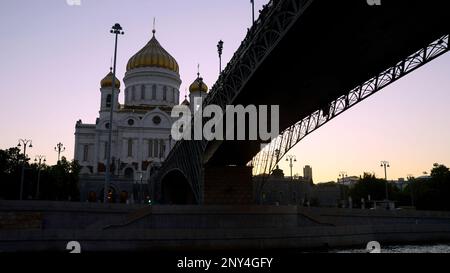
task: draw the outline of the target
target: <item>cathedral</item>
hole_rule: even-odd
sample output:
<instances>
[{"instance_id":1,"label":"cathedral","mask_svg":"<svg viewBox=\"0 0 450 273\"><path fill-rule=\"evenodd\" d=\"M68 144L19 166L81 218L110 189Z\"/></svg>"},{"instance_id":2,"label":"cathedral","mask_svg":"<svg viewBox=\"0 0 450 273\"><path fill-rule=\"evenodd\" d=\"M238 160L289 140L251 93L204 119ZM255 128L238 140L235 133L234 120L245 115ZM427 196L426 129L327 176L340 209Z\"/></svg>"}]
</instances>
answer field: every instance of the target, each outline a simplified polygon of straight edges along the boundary
<instances>
[{"instance_id":1,"label":"cathedral","mask_svg":"<svg viewBox=\"0 0 450 273\"><path fill-rule=\"evenodd\" d=\"M76 124L74 157L82 167L80 174L80 201L98 202L103 200L109 128L112 126L111 169L112 176L108 196L110 202L132 203L146 199L147 182L152 173L159 167L175 144L171 136L171 127L175 119L171 117L172 108L179 104L181 80L177 61L162 47L156 38L154 29L153 36L144 47L129 59L123 81L124 85L125 99L124 104L118 103L122 85L118 78L114 79L111 70L100 82L100 105L99 116L94 124L83 123L80 119ZM189 88L189 98L192 103L196 97L204 97L208 93L208 88L198 73L196 78ZM192 107L186 97L182 104ZM113 107L113 119L110 123L110 112Z\"/></svg>"}]
</instances>

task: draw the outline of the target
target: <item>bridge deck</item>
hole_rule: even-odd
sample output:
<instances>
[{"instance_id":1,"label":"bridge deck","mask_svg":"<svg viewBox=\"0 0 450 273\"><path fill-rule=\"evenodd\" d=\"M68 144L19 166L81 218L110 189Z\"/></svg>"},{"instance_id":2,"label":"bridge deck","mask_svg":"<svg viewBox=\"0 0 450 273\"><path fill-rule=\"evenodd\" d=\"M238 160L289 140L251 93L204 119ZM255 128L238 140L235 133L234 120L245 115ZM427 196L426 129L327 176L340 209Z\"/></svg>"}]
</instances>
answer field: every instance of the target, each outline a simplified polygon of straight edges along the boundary
<instances>
[{"instance_id":1,"label":"bridge deck","mask_svg":"<svg viewBox=\"0 0 450 273\"><path fill-rule=\"evenodd\" d=\"M382 1L382 6L368 6L365 1L313 1L260 66L232 104L280 105L280 130L283 130L340 96L347 94L350 90L384 70L392 66L448 32L448 16L444 1L433 1L425 3L421 1ZM225 165L229 164L244 165L259 151L260 142L224 141L207 163L213 165Z\"/></svg>"}]
</instances>

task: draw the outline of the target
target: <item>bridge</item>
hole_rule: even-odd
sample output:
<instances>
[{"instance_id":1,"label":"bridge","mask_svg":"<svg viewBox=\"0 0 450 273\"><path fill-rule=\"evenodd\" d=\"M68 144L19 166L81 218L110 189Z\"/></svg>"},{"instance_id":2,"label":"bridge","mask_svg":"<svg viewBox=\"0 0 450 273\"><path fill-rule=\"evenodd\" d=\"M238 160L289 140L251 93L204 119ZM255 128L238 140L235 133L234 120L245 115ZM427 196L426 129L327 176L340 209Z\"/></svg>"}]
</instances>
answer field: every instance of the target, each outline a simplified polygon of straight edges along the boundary
<instances>
[{"instance_id":1,"label":"bridge","mask_svg":"<svg viewBox=\"0 0 450 273\"><path fill-rule=\"evenodd\" d=\"M224 109L228 105L279 105L280 129L282 133L268 144L261 141L209 141L205 140L191 141L181 140L176 143L159 171L152 176L149 186L152 199L164 204L244 204L252 202L252 176L257 175L267 175L291 148L308 135L363 100L445 53L449 50L449 33L448 14L445 1L413 1L409 0L381 1L381 6L371 6L364 0L329 1L321 0L272 0L263 8L258 19L252 27L204 101L203 106L214 104Z\"/></svg>"}]
</instances>

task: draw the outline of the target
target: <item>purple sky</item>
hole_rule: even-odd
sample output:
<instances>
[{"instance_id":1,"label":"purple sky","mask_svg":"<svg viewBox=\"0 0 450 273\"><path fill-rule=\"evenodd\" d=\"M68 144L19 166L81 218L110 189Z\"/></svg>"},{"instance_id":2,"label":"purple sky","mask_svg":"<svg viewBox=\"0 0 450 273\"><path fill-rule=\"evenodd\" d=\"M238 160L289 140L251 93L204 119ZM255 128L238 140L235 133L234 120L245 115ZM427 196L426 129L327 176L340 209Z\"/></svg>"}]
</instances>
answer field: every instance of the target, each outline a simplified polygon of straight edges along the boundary
<instances>
[{"instance_id":1,"label":"purple sky","mask_svg":"<svg viewBox=\"0 0 450 273\"><path fill-rule=\"evenodd\" d=\"M119 37L118 76L122 81L128 59L148 42L151 36L153 17L156 17L156 35L159 41L178 61L183 82L181 89L183 96L185 88L194 80L197 70L197 63L201 63L201 72L206 83L211 87L217 78L218 64L216 45L219 39L225 40L223 62L227 63L239 45L251 23L251 10L250 1L187 0L81 0L82 6L68 6L65 0L32 1L21 0L4 0L0 10L0 76L2 80L0 114L0 149L16 146L18 138L32 138L34 147L26 151L33 160L36 154L46 155L49 163L55 163L57 155L53 148L57 142L63 142L68 149L63 155L73 159L74 127L77 119L93 124L98 113L100 95L99 82L108 73L113 49L113 37L109 32L111 26L118 21L123 27L126 35ZM419 175L424 171L429 171L435 162L450 165L450 76L450 55L448 54L378 93L309 136L291 152L297 156L298 161L294 168L294 173L302 173L302 165L311 164L315 182L335 180L341 170L351 175L359 175L366 171L374 172L379 176L384 176L379 164L380 159L392 162L387 176L395 179L410 174ZM268 1L255 1L258 9ZM282 162L281 167L289 174L286 162ZM123 103L123 92L119 98Z\"/></svg>"}]
</instances>

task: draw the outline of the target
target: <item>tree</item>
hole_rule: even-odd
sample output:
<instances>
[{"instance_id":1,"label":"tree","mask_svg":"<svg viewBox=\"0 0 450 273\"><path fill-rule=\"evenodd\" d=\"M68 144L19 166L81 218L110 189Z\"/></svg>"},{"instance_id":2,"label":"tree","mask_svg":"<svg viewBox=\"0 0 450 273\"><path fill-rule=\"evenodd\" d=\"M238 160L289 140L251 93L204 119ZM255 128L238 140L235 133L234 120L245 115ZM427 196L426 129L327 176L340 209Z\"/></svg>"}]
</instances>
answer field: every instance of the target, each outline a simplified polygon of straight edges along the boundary
<instances>
[{"instance_id":1,"label":"tree","mask_svg":"<svg viewBox=\"0 0 450 273\"><path fill-rule=\"evenodd\" d=\"M35 198L37 190L38 168L38 164L28 164L29 159L24 156L17 147L4 150L0 150L0 199L5 199L14 200L19 198L20 185L22 165L25 161L24 184L23 196ZM40 176L40 199L47 200L79 200L79 193L78 178L80 167L76 161L69 162L64 156L55 166L42 166Z\"/></svg>"},{"instance_id":2,"label":"tree","mask_svg":"<svg viewBox=\"0 0 450 273\"><path fill-rule=\"evenodd\" d=\"M384 200L386 197L386 180L377 178L374 174L364 173L363 177L355 184L353 188L351 188L349 194L352 198L354 205L359 206L362 198L363 199L367 200L369 194L372 200ZM388 183L388 194L390 199L394 199L398 194L399 190L391 183Z\"/></svg>"},{"instance_id":3,"label":"tree","mask_svg":"<svg viewBox=\"0 0 450 273\"><path fill-rule=\"evenodd\" d=\"M28 167L28 159L21 153L19 148L15 147L5 150L0 150L0 199L19 199L20 183L20 179L22 164L26 167ZM29 173L25 173L26 175Z\"/></svg>"},{"instance_id":4,"label":"tree","mask_svg":"<svg viewBox=\"0 0 450 273\"><path fill-rule=\"evenodd\" d=\"M405 191L411 195L413 199L413 202L417 209L422 210L450 210L450 201L448 197L450 194L450 170L444 165L434 164L430 173L432 178L428 179L424 178L415 179L411 179L409 184Z\"/></svg>"}]
</instances>

